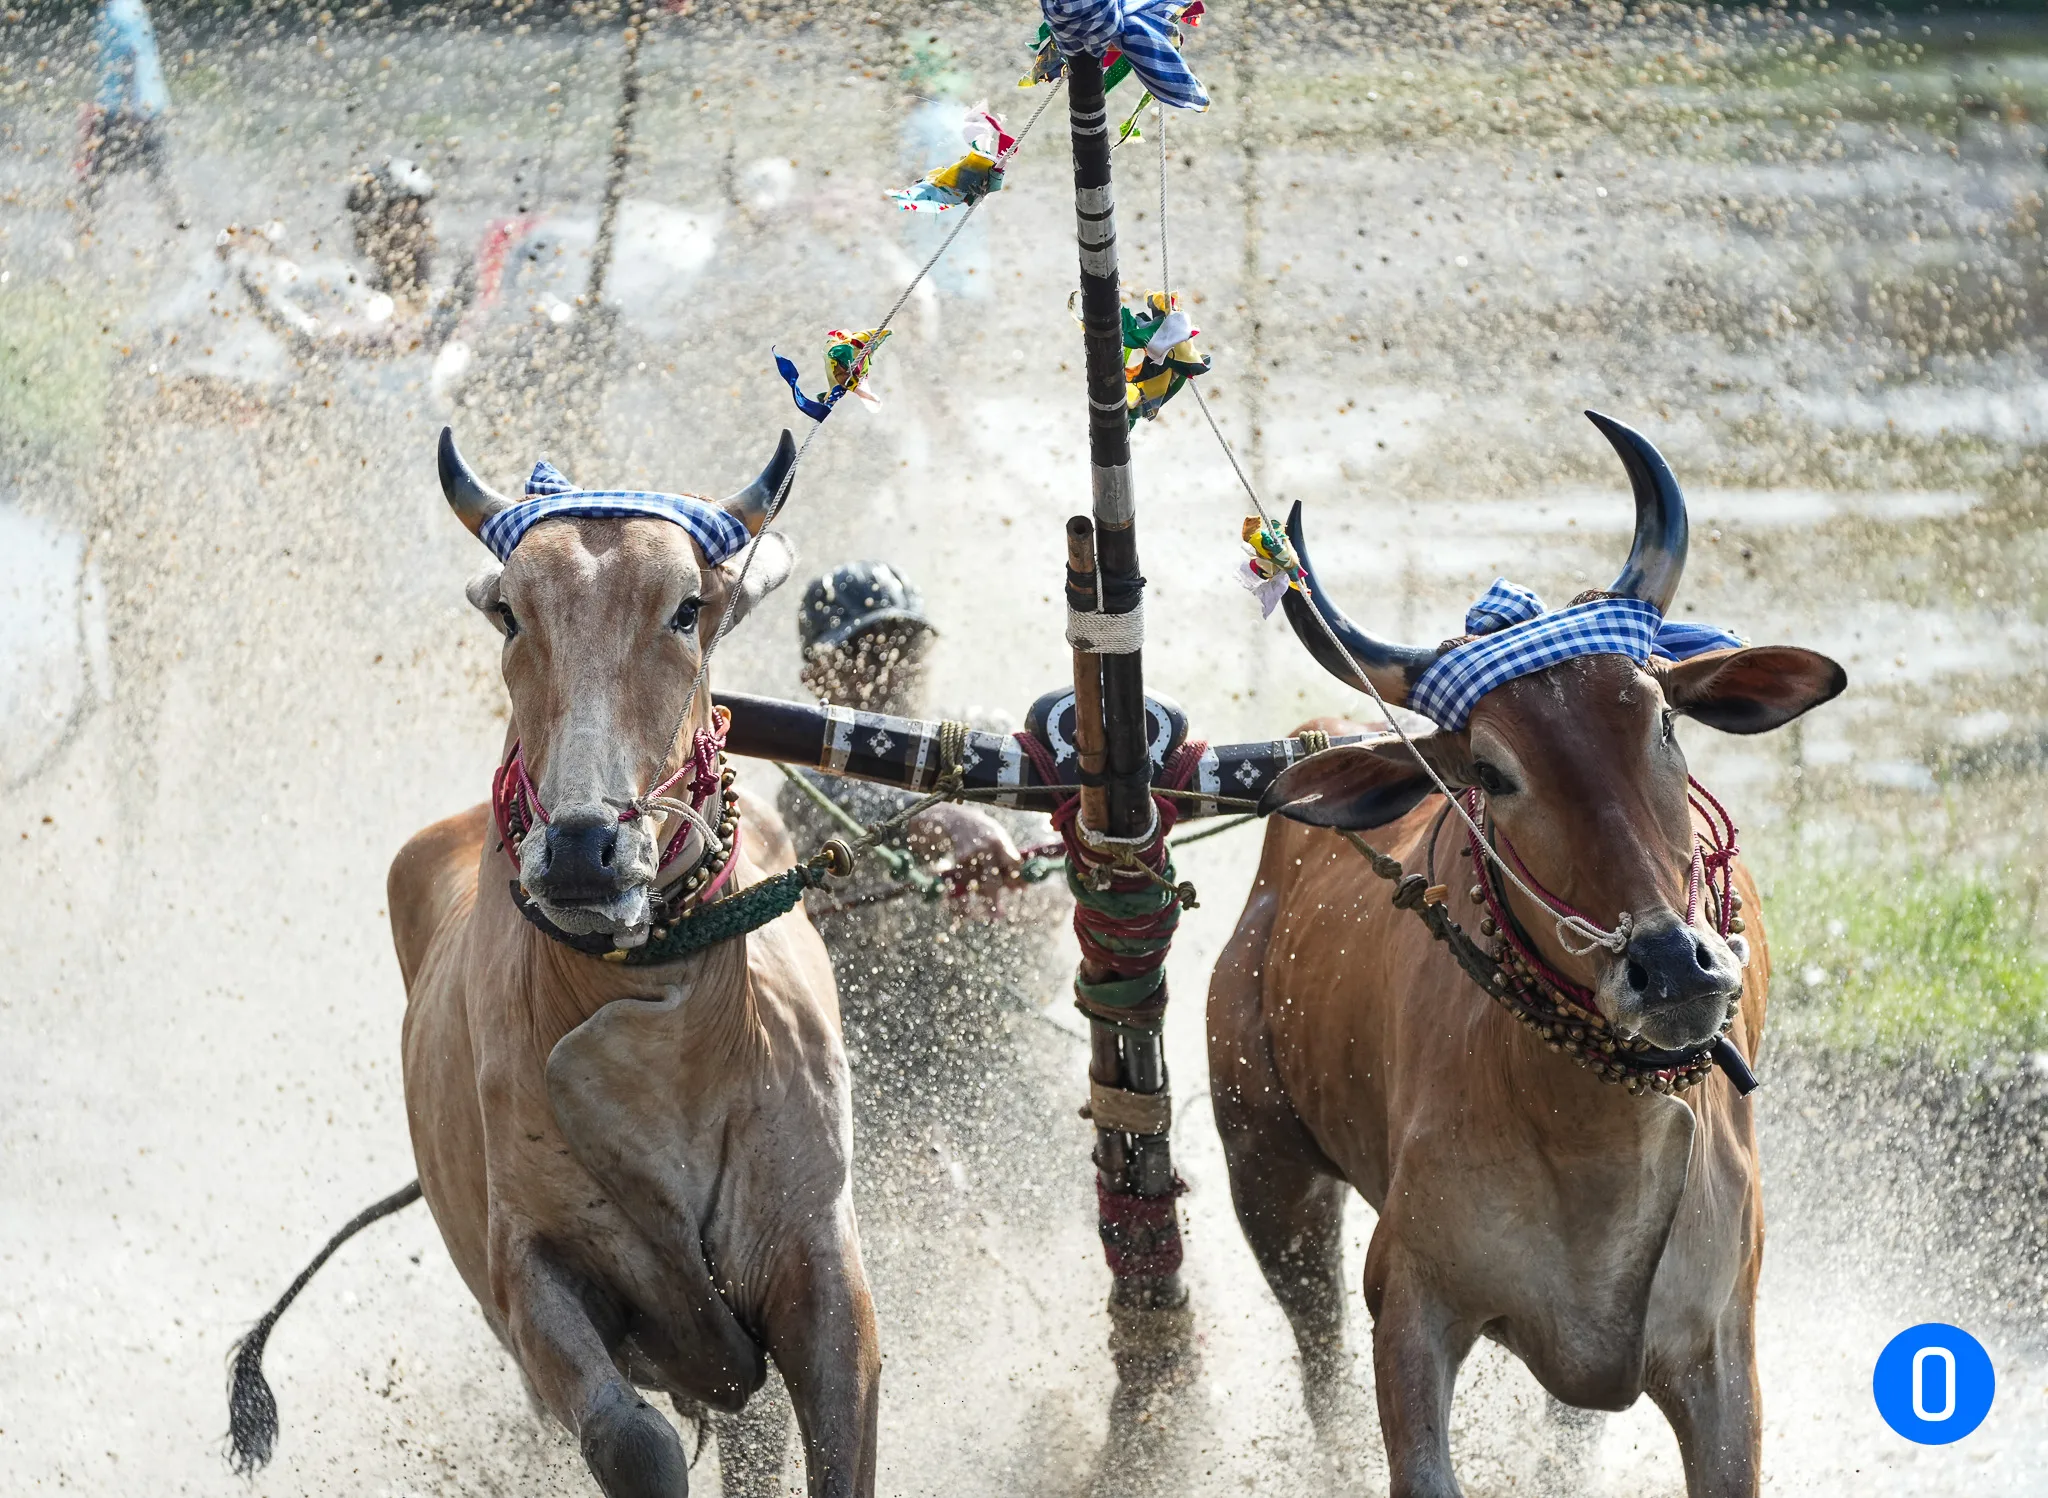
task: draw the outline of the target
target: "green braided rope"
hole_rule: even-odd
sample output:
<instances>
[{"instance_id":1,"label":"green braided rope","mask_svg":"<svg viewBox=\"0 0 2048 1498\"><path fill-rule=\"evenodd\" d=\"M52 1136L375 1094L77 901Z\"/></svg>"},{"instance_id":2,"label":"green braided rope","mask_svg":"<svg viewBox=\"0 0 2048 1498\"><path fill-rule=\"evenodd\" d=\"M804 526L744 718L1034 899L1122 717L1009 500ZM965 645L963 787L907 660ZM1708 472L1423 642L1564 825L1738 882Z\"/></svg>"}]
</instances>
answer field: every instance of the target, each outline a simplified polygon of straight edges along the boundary
<instances>
[{"instance_id":1,"label":"green braided rope","mask_svg":"<svg viewBox=\"0 0 2048 1498\"><path fill-rule=\"evenodd\" d=\"M1120 922L1165 917L1165 931L1141 938L1089 932L1089 942L1116 956L1144 957L1169 949L1180 917L1180 901L1174 885L1174 868L1169 859L1159 882L1151 882L1137 890L1100 890L1093 888L1079 870L1069 865L1065 880L1077 903ZM1167 981L1163 964L1149 972L1132 977L1090 982L1076 976L1073 989L1085 1008L1128 1010L1140 1007L1157 995Z\"/></svg>"},{"instance_id":2,"label":"green braided rope","mask_svg":"<svg viewBox=\"0 0 2048 1498\"><path fill-rule=\"evenodd\" d=\"M685 916L640 947L628 950L623 960L627 966L656 965L671 962L711 946L751 933L797 907L807 889L825 886L827 875L822 858L794 867Z\"/></svg>"}]
</instances>

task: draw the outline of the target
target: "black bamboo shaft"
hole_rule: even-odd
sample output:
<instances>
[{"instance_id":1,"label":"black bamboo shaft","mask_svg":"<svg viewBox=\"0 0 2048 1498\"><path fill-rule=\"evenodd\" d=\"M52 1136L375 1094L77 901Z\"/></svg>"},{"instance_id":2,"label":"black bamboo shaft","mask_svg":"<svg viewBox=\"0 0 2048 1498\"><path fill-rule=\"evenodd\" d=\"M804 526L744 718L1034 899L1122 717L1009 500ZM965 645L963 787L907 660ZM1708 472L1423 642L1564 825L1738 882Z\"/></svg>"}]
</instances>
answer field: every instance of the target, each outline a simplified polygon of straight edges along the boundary
<instances>
[{"instance_id":1,"label":"black bamboo shaft","mask_svg":"<svg viewBox=\"0 0 2048 1498\"><path fill-rule=\"evenodd\" d=\"M1094 57L1068 56L1066 63L1075 185L1091 462L1093 555L1100 612L1125 616L1142 608L1127 404L1110 134L1102 68ZM1093 830L1119 838L1141 838L1154 823L1141 652L1132 649L1099 652L1101 741L1104 751L1103 820ZM1158 1094L1168 1085L1157 1018L1148 1025L1119 1025L1092 1018L1090 1075L1096 1083L1134 1093ZM1094 1158L1104 1187L1116 1195L1170 1198L1176 1188L1169 1138L1098 1127ZM1174 1307L1186 1300L1177 1272L1119 1274L1112 1287L1112 1304L1130 1307ZM1077 738L1088 669L1076 654ZM1179 1233L1171 1220L1143 1250L1154 1255ZM1120 975L1084 962L1081 975L1089 982ZM1121 1229L1106 1218L1102 1226L1106 1246L1118 1239ZM1112 1266L1134 1244L1111 1249Z\"/></svg>"},{"instance_id":2,"label":"black bamboo shaft","mask_svg":"<svg viewBox=\"0 0 2048 1498\"><path fill-rule=\"evenodd\" d=\"M1120 289L1108 116L1101 67L1095 58L1067 58L1068 91L1074 167L1089 425L1095 553L1104 613L1127 614L1141 606L1143 582L1138 563L1120 308ZM1141 654L1133 652L1101 656L1103 719L1107 761L1105 791L1108 825L1096 830L1120 837L1140 836L1150 823L1150 778Z\"/></svg>"},{"instance_id":3,"label":"black bamboo shaft","mask_svg":"<svg viewBox=\"0 0 2048 1498\"><path fill-rule=\"evenodd\" d=\"M732 714L728 749L734 755L816 768L838 775L923 793L934 789L943 770L937 723L765 698L720 690L713 699ZM1281 771L1310 752L1300 738L1211 746L1190 797L1179 800L1180 820L1238 813L1241 800L1256 801ZM1076 793L1076 783L1064 779L1049 785L1009 735L975 730L968 733L964 786L980 800L994 794L999 805L1049 812ZM1358 742L1357 738L1337 738L1335 744ZM1224 800L1202 799L1205 790Z\"/></svg>"}]
</instances>

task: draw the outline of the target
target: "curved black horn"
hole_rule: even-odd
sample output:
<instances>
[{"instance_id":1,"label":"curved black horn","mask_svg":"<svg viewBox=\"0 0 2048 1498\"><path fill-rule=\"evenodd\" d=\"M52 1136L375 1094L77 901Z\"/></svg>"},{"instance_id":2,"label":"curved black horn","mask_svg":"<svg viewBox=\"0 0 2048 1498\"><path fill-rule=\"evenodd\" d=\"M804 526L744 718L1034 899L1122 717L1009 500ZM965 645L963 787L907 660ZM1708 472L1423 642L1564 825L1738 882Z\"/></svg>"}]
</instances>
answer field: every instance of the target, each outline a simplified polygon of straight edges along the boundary
<instances>
[{"instance_id":1,"label":"curved black horn","mask_svg":"<svg viewBox=\"0 0 2048 1498\"><path fill-rule=\"evenodd\" d=\"M759 534L796 460L797 449L790 431L784 429L774 455L767 466L753 482L727 499L723 507L745 525L750 534Z\"/></svg>"},{"instance_id":2,"label":"curved black horn","mask_svg":"<svg viewBox=\"0 0 2048 1498\"><path fill-rule=\"evenodd\" d=\"M448 503L465 526L474 534L479 534L484 523L513 503L479 480L459 453L450 427L444 426L439 441L437 460L439 479Z\"/></svg>"},{"instance_id":3,"label":"curved black horn","mask_svg":"<svg viewBox=\"0 0 2048 1498\"><path fill-rule=\"evenodd\" d=\"M1388 703L1404 703L1415 679L1436 659L1439 649L1389 643L1371 635L1349 620L1334 603L1318 579L1306 548L1301 503L1295 502L1287 523L1288 537L1303 571L1308 594L1290 588L1282 600L1293 631L1315 660L1333 675L1362 692L1368 689L1330 639L1332 632ZM1316 621L1315 613L1329 624L1329 633Z\"/></svg>"},{"instance_id":4,"label":"curved black horn","mask_svg":"<svg viewBox=\"0 0 2048 1498\"><path fill-rule=\"evenodd\" d=\"M1584 413L1608 439L1622 459L1632 486L1636 507L1635 534L1629 558L1609 592L1646 601L1662 611L1668 611L1682 577L1689 546L1689 526L1685 500L1671 469L1656 449L1640 432L1590 409Z\"/></svg>"}]
</instances>

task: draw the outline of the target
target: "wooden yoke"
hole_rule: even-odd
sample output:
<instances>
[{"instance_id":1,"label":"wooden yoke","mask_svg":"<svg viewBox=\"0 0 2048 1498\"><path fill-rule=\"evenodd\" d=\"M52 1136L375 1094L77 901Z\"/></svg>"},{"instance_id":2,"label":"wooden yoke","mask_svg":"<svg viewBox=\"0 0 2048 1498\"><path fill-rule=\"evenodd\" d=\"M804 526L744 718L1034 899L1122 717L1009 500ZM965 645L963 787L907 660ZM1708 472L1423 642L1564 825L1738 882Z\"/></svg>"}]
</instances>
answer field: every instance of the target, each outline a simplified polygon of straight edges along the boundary
<instances>
[{"instance_id":1,"label":"wooden yoke","mask_svg":"<svg viewBox=\"0 0 2048 1498\"><path fill-rule=\"evenodd\" d=\"M1092 481L1092 517L1076 517L1068 526L1069 606L1113 616L1138 613L1144 596L1137 551L1108 120L1102 67L1095 57L1065 58L1074 166ZM1162 1040L1164 987L1137 1011L1113 1020L1083 1000L1091 1025L1091 1067L1102 1238L1113 1275L1111 1309L1150 1310L1181 1308L1187 1298L1178 1273L1180 1247ZM1081 764L1081 830L1118 839L1141 839L1155 827L1142 666L1141 619L1101 633L1120 648L1075 649L1076 752ZM1157 962L1126 973L1099 956L1084 959L1077 975L1085 986L1148 976ZM1125 1127L1107 1126L1112 1105ZM1158 1100L1139 1105L1132 1093Z\"/></svg>"}]
</instances>

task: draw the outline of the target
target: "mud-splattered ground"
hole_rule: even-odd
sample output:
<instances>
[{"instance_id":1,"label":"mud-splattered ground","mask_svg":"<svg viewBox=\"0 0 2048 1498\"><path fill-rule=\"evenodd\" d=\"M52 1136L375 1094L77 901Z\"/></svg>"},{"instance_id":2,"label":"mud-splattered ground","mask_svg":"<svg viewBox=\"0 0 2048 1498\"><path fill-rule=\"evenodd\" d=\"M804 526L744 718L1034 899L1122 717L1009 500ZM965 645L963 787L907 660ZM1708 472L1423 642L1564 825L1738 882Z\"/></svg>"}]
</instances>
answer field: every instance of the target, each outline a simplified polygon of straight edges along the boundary
<instances>
[{"instance_id":1,"label":"mud-splattered ground","mask_svg":"<svg viewBox=\"0 0 2048 1498\"><path fill-rule=\"evenodd\" d=\"M444 419L501 484L547 449L579 478L716 490L753 472L791 413L766 357L776 343L818 377L824 328L869 326L936 242L880 198L941 157L953 105L987 96L1019 118L1020 16L980 5L733 30L665 19L650 39L620 352L574 413L525 400L528 309L574 287L617 87L614 33L537 17L204 24L162 14L182 231L136 178L117 183L89 236L67 203L84 33L11 17L0 29L0 433L0 1027L10 1062L0 1119L0 1465L7 1492L236 1492L217 1454L224 1349L339 1221L412 1174L395 1062L402 999L382 909L384 864L411 830L481 796L503 722L492 637L460 597L481 556L439 499L428 454ZM1439 639L1497 572L1561 599L1608 580L1628 534L1622 475L1577 409L1599 406L1649 430L1691 491L1696 538L1683 611L1838 655L1855 687L1798 733L1687 744L1767 881L1802 858L2040 873L2043 637L2043 155L2048 56L2036 32L1847 21L1694 33L1631 17L1584 34L1514 11L1376 13L1370 27L1228 7L1191 51L1217 107L1168 124L1171 268L1217 361L1210 400L1261 486L1313 514L1321 569L1354 614L1391 633ZM1179 1398L1113 1420L1077 1026L1058 993L912 1096L863 1077L860 1204L886 1344L883 1492L1290 1494L1333 1483L1301 1412L1292 1346L1235 1227L1205 1099L1199 997L1252 869L1251 829L1186 854L1204 899L1175 948L1170 1034L1200 1374ZM1061 523L1087 492L1066 174L1058 108L904 318L880 365L881 410L839 414L803 469L788 525L812 563L886 555L922 582L941 626L934 697L1017 709L1061 678ZM2022 1495L2048 1463L2048 1303L1996 1233L1942 1233L1943 1166L1884 1139L1924 1114L1859 1111L1852 1192L1821 1088L1763 1095L1772 1235L1761 1312L1769 1492ZM571 1442L534 1420L422 1213L367 1234L325 1271L272 1344L285 1438L258 1494L438 1495L589 1491ZM223 224L278 222L307 266L350 256L340 203L346 170L390 151L424 162L451 258L514 219L550 214L561 231L464 333L472 363L296 361L249 320L212 250ZM1182 700L1212 741L1266 736L1316 712L1357 709L1229 579L1243 497L1187 401L1136 435L1154 689ZM1681 1492L1673 1442L1647 1403L1591 1432L1593 1475L1573 1475L1535 1384L1490 1350L1461 1383L1455 1440L1470 1493ZM1958 1449L1912 1449L1877 1423L1869 1367L1892 1331L1951 1313L1962 1281L2003 1382L1990 1423ZM1158 284L1157 131L1119 155L1127 283ZM721 683L795 696L795 632L771 609L721 654ZM1372 1491L1376 1437L1363 1431L1349 1466Z\"/></svg>"}]
</instances>

